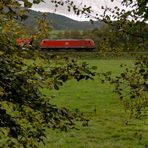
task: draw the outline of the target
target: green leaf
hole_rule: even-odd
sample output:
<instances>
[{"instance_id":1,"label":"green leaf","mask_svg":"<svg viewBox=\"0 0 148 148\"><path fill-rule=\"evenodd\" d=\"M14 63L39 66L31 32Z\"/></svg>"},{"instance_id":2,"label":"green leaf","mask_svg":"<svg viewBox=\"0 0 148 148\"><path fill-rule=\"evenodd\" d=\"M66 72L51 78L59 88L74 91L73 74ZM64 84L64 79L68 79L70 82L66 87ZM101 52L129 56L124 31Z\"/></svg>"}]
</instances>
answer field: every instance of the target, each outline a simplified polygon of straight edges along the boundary
<instances>
[{"instance_id":1,"label":"green leaf","mask_svg":"<svg viewBox=\"0 0 148 148\"><path fill-rule=\"evenodd\" d=\"M24 7L29 8L31 8L33 4L27 0L25 0L24 3Z\"/></svg>"}]
</instances>

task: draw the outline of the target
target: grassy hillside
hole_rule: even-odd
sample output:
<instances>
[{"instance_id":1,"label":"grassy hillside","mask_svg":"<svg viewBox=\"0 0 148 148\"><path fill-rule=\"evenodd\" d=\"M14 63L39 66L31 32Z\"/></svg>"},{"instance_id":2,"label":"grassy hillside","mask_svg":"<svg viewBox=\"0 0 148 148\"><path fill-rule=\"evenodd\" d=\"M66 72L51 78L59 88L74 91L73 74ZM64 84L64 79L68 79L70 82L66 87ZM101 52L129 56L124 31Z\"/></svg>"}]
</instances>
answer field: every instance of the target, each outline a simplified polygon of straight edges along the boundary
<instances>
[{"instance_id":1,"label":"grassy hillside","mask_svg":"<svg viewBox=\"0 0 148 148\"><path fill-rule=\"evenodd\" d=\"M49 21L51 21L53 25L54 29L63 30L68 30L66 29L73 30L87 30L97 28L103 24L101 21L94 22L94 24L90 23L92 22L86 21L81 22L79 21L73 20L67 17L60 15L52 13L49 13L47 17ZM42 12L38 12L36 11L30 10L28 14L28 18L23 22L24 25L34 27L36 23L35 18L39 18L42 14Z\"/></svg>"}]
</instances>

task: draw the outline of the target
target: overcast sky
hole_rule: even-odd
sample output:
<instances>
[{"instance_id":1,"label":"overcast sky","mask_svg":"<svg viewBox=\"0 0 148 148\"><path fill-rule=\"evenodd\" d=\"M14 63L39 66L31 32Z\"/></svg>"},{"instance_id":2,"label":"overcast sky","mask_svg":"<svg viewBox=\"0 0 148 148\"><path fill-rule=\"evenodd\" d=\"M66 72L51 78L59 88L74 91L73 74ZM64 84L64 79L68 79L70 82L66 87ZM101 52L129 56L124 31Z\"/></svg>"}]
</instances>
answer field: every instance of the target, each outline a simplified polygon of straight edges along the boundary
<instances>
[{"instance_id":1,"label":"overcast sky","mask_svg":"<svg viewBox=\"0 0 148 148\"><path fill-rule=\"evenodd\" d=\"M79 16L79 17L75 15L72 11L70 12L67 11L67 7L65 6L59 6L55 12L55 9L54 4L51 3L50 0L44 0L45 2L46 3L41 3L38 5L33 5L32 9L37 11L48 12L60 14L64 15L73 19L82 21L85 20L89 20L84 16ZM110 2L110 0L72 0L74 1L76 5L80 7L85 5L92 6L92 10L93 8L94 12L100 14L104 12L101 10L101 6L106 6L107 4L107 6L112 8L117 5L118 6L120 7L120 0L115 0L114 2Z\"/></svg>"}]
</instances>

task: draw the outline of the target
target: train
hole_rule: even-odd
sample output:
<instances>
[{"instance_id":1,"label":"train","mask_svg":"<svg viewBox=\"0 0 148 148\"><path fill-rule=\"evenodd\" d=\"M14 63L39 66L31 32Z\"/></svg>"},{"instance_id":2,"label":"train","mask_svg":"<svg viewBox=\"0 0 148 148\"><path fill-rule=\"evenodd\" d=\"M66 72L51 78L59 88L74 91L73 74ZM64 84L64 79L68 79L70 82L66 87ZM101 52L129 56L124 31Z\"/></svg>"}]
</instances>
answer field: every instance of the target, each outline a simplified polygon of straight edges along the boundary
<instances>
[{"instance_id":1,"label":"train","mask_svg":"<svg viewBox=\"0 0 148 148\"><path fill-rule=\"evenodd\" d=\"M91 51L95 49L95 44L93 40L91 39L44 39L42 40L41 40L39 44L39 48L43 50L45 49L51 51L51 50L56 51L67 50L65 51L71 50L86 51L84 50ZM19 46L23 47L27 45L32 46L33 40L33 38L23 39L24 38L20 38L16 40L16 44Z\"/></svg>"},{"instance_id":2,"label":"train","mask_svg":"<svg viewBox=\"0 0 148 148\"><path fill-rule=\"evenodd\" d=\"M54 50L66 50L70 49L77 50L94 50L95 48L95 44L93 40L91 39L61 39L53 40L47 39L43 39L40 43L40 47L41 49Z\"/></svg>"}]
</instances>

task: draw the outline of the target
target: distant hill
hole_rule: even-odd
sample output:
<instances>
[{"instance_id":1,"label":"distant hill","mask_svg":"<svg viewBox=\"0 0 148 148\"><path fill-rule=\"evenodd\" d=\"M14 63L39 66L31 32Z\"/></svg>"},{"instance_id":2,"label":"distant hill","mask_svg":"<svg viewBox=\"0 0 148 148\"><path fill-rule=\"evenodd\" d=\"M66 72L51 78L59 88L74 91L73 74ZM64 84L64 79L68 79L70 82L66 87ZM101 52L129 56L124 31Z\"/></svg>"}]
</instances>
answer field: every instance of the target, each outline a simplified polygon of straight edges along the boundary
<instances>
[{"instance_id":1,"label":"distant hill","mask_svg":"<svg viewBox=\"0 0 148 148\"><path fill-rule=\"evenodd\" d=\"M52 13L49 13L47 17L52 23L53 24L53 28L59 30L89 30L100 27L103 23L101 21L97 21L92 24L90 21L82 21L84 22L74 20L64 16ZM36 23L35 18L35 17L38 18L42 15L42 12L30 10L28 14L28 18L22 22L26 26L34 27Z\"/></svg>"}]
</instances>

